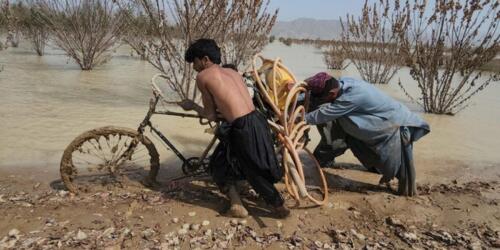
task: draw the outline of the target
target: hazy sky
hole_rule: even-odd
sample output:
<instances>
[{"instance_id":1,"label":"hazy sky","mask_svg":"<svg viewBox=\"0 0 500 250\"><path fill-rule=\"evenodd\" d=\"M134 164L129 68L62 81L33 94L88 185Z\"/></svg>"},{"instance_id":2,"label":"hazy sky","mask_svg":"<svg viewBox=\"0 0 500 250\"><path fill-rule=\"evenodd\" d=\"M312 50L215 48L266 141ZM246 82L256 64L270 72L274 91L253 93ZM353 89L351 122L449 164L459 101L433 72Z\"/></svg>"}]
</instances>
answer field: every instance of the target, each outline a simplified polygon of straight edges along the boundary
<instances>
[{"instance_id":1,"label":"hazy sky","mask_svg":"<svg viewBox=\"0 0 500 250\"><path fill-rule=\"evenodd\" d=\"M362 7L364 3L364 0L270 0L270 9L274 10L279 7L278 21L288 21L303 17L321 19L339 19L339 17L345 18L346 14L359 15L361 14ZM435 0L428 0L429 6L433 6ZM369 0L372 4L374 0Z\"/></svg>"},{"instance_id":2,"label":"hazy sky","mask_svg":"<svg viewBox=\"0 0 500 250\"><path fill-rule=\"evenodd\" d=\"M339 17L345 17L346 13L357 15L361 13L361 9L364 3L364 0L271 0L270 7L272 10L279 8L278 21L288 21L302 17L321 19L339 19Z\"/></svg>"}]
</instances>

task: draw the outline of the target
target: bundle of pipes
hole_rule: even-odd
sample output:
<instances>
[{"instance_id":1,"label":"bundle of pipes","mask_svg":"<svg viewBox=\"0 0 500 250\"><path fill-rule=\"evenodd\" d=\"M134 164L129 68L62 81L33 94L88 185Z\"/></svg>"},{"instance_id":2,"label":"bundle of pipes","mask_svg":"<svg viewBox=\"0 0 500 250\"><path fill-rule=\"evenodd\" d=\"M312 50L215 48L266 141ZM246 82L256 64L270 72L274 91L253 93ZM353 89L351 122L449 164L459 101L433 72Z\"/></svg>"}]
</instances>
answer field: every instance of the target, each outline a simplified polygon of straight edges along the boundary
<instances>
[{"instance_id":1,"label":"bundle of pipes","mask_svg":"<svg viewBox=\"0 0 500 250\"><path fill-rule=\"evenodd\" d=\"M297 81L294 75L283 64L280 58L273 60L267 59L257 54L254 58L252 68L253 77L257 85L261 95L273 111L275 117L268 119L269 123L281 144L280 150L282 155L282 162L285 172L284 180L288 193L300 204L301 199L306 198L318 205L323 205L327 201L328 193L328 188L325 176L318 162L310 151L305 146L306 139L305 134L311 127L305 123L305 119L306 107L298 103L299 98L303 93L306 97L305 104L308 97L305 83ZM300 157L300 153L304 153L308 157L314 162L315 168L318 172L321 182L320 189L322 193L322 198L314 198L308 191L306 187L306 180L303 168L303 163ZM257 62L259 58L262 62L261 67L257 67ZM264 74L266 81L263 81L261 77Z\"/></svg>"}]
</instances>

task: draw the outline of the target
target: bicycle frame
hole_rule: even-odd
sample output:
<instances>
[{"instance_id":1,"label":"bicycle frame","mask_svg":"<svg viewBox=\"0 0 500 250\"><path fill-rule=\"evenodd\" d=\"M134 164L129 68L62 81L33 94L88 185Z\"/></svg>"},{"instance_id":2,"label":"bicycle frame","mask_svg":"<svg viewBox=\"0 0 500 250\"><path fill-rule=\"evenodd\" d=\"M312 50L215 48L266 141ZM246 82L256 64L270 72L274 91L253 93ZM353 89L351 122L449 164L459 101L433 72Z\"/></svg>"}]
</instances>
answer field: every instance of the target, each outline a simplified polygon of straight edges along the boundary
<instances>
[{"instance_id":1,"label":"bicycle frame","mask_svg":"<svg viewBox=\"0 0 500 250\"><path fill-rule=\"evenodd\" d=\"M218 138L214 135L206 148L203 152L200 157L196 157L186 158L173 144L161 131L154 127L150 120L153 115L168 115L191 118L197 118L201 121L203 117L193 114L184 113L168 111L157 111L156 107L161 97L156 91L153 91L154 97L150 99L149 110L137 129L138 133L142 135L147 127L151 132L159 137L174 153L183 163L188 169L196 170L203 165L210 151L214 145L217 139ZM185 172L186 176L188 174Z\"/></svg>"}]
</instances>

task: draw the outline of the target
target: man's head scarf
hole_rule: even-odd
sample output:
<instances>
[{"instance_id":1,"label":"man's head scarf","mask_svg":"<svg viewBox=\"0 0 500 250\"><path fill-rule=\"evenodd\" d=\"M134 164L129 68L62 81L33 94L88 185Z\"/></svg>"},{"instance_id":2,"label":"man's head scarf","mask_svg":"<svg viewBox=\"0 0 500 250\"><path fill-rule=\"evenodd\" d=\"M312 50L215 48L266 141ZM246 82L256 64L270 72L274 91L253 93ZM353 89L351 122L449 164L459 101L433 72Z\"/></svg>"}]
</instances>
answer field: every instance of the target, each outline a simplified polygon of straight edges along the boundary
<instances>
[{"instance_id":1,"label":"man's head scarf","mask_svg":"<svg viewBox=\"0 0 500 250\"><path fill-rule=\"evenodd\" d=\"M321 94L325 87L326 83L326 81L332 78L328 73L324 72L320 72L311 77L308 78L304 81L307 83L308 87L313 95L316 95Z\"/></svg>"}]
</instances>

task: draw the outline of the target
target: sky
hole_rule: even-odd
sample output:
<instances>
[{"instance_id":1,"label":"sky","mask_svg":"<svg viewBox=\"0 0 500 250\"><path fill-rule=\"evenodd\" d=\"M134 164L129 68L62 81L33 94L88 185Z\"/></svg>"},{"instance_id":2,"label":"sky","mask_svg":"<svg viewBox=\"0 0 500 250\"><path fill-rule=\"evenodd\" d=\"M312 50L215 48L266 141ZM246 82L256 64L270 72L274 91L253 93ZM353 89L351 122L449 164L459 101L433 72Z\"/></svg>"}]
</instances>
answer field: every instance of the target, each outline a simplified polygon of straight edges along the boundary
<instances>
[{"instance_id":1,"label":"sky","mask_svg":"<svg viewBox=\"0 0 500 250\"><path fill-rule=\"evenodd\" d=\"M278 21L288 21L303 17L319 19L334 19L338 20L340 17L344 18L348 14L359 15L365 0L270 0L270 9L274 10L279 7Z\"/></svg>"},{"instance_id":2,"label":"sky","mask_svg":"<svg viewBox=\"0 0 500 250\"><path fill-rule=\"evenodd\" d=\"M338 20L346 17L346 13L357 16L361 14L361 11L364 4L365 0L270 0L270 9L273 10L279 8L278 21L290 21L302 17L320 19ZM429 0L428 2L430 6L434 6L435 0ZM375 0L369 0L370 4Z\"/></svg>"}]
</instances>

